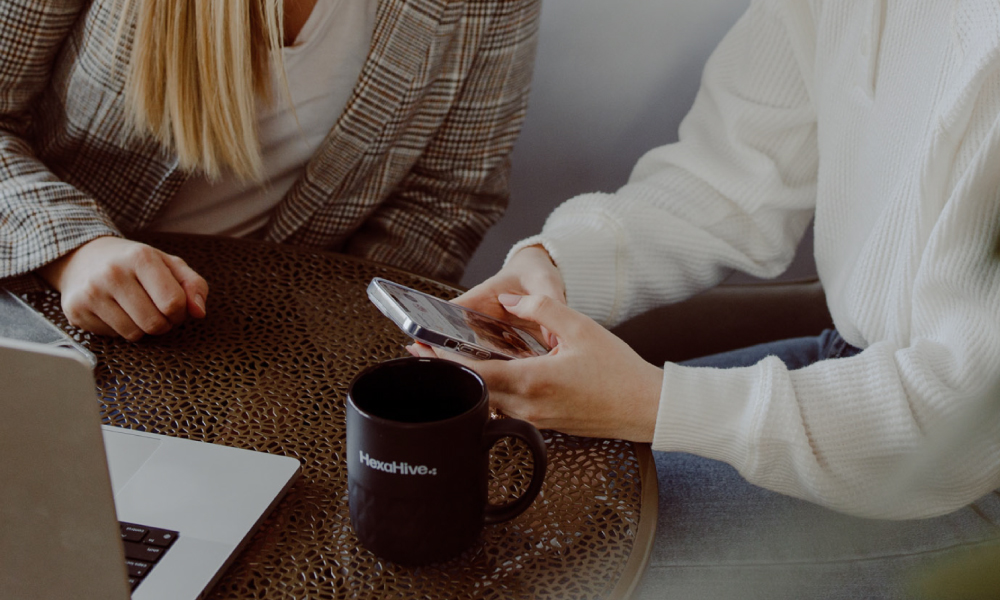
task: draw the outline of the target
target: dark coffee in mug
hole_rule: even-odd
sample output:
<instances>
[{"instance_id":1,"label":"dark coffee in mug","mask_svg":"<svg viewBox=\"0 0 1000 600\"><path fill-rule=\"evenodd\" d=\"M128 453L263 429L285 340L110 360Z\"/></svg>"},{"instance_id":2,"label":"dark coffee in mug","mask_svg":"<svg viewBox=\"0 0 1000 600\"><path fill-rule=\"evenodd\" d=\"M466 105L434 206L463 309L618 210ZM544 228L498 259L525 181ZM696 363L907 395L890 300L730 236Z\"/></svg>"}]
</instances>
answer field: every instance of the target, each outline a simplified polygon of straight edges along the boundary
<instances>
[{"instance_id":1,"label":"dark coffee in mug","mask_svg":"<svg viewBox=\"0 0 1000 600\"><path fill-rule=\"evenodd\" d=\"M540 432L528 423L513 419L490 420L486 385L475 372L456 363L439 359L401 358L374 365L359 374L349 388L347 410L347 453L350 519L361 544L380 557L405 565L429 564L450 558L475 543L484 525L513 518L528 508L541 488L546 467L545 448ZM498 507L487 502L489 450L496 441L507 436L523 439L530 449L534 460L532 479L523 496Z\"/></svg>"}]
</instances>

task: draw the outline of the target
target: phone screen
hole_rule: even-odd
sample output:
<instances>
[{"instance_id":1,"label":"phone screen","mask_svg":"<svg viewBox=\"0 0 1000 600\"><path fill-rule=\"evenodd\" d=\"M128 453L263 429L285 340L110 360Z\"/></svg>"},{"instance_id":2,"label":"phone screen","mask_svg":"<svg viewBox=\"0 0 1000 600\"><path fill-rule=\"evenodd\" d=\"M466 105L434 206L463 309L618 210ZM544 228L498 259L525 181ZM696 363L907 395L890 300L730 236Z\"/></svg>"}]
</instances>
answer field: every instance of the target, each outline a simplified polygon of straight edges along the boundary
<instances>
[{"instance_id":1,"label":"phone screen","mask_svg":"<svg viewBox=\"0 0 1000 600\"><path fill-rule=\"evenodd\" d=\"M530 335L507 323L426 294L384 281L381 287L407 312L409 317L423 327L462 341L478 345L517 358L522 358L546 354L548 350Z\"/></svg>"}]
</instances>

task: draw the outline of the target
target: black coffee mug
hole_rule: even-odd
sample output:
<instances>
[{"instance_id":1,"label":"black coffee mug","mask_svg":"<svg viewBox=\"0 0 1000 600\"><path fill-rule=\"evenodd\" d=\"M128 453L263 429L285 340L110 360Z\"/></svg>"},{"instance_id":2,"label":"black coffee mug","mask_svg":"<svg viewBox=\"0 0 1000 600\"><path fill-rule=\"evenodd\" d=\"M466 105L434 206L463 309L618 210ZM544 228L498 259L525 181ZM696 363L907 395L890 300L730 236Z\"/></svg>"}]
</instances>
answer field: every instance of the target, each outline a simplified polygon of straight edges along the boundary
<instances>
[{"instance_id":1,"label":"black coffee mug","mask_svg":"<svg viewBox=\"0 0 1000 600\"><path fill-rule=\"evenodd\" d=\"M490 420L487 388L477 373L463 366L446 360L408 357L376 364L362 371L350 385L347 400L347 457L350 518L359 541L377 556L405 565L429 564L455 556L475 542L485 524L506 521L526 510L541 489L546 467L546 449L539 431L530 424L516 419ZM513 436L526 442L534 458L531 481L523 495L504 505L490 505L487 496L489 450L497 440Z\"/></svg>"}]
</instances>

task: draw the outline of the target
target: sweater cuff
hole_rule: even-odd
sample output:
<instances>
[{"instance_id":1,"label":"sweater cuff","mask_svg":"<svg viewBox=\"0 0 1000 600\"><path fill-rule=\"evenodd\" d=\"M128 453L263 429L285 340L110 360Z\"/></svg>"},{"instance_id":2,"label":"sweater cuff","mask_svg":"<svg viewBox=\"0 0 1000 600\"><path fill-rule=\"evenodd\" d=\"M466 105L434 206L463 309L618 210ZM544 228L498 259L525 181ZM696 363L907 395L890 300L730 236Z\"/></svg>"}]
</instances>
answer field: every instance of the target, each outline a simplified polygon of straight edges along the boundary
<instances>
[{"instance_id":1,"label":"sweater cuff","mask_svg":"<svg viewBox=\"0 0 1000 600\"><path fill-rule=\"evenodd\" d=\"M742 473L752 466L753 446L759 427L759 411L754 399L761 380L761 369L759 365L724 369L705 367L687 367L667 362L664 366L664 377L652 446L654 450L686 452L728 463Z\"/></svg>"},{"instance_id":2,"label":"sweater cuff","mask_svg":"<svg viewBox=\"0 0 1000 600\"><path fill-rule=\"evenodd\" d=\"M540 245L544 247L559 270L566 289L567 301L571 307L604 325L616 323L621 309L623 282L620 262L624 244L617 226L599 210L589 210L576 213L569 213L556 221L551 216L541 234L528 238L517 243L508 254L504 264L519 250L532 245Z\"/></svg>"}]
</instances>

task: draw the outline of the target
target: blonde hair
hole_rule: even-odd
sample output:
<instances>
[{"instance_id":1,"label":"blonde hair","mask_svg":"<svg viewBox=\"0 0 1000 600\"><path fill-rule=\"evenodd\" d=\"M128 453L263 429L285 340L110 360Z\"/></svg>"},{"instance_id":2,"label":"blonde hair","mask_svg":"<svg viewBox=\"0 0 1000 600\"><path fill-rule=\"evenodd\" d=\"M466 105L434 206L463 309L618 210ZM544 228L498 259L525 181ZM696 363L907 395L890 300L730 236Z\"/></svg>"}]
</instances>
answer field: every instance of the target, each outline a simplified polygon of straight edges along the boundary
<instances>
[{"instance_id":1,"label":"blonde hair","mask_svg":"<svg viewBox=\"0 0 1000 600\"><path fill-rule=\"evenodd\" d=\"M177 154L182 169L199 170L211 179L217 179L226 168L243 180L261 181L262 163L256 116L256 99L270 100L270 79L271 57L276 54L280 62L283 28L283 0L123 0L122 24L135 16L135 28L126 82L126 102L129 120L135 131L152 134L166 149Z\"/></svg>"}]
</instances>

